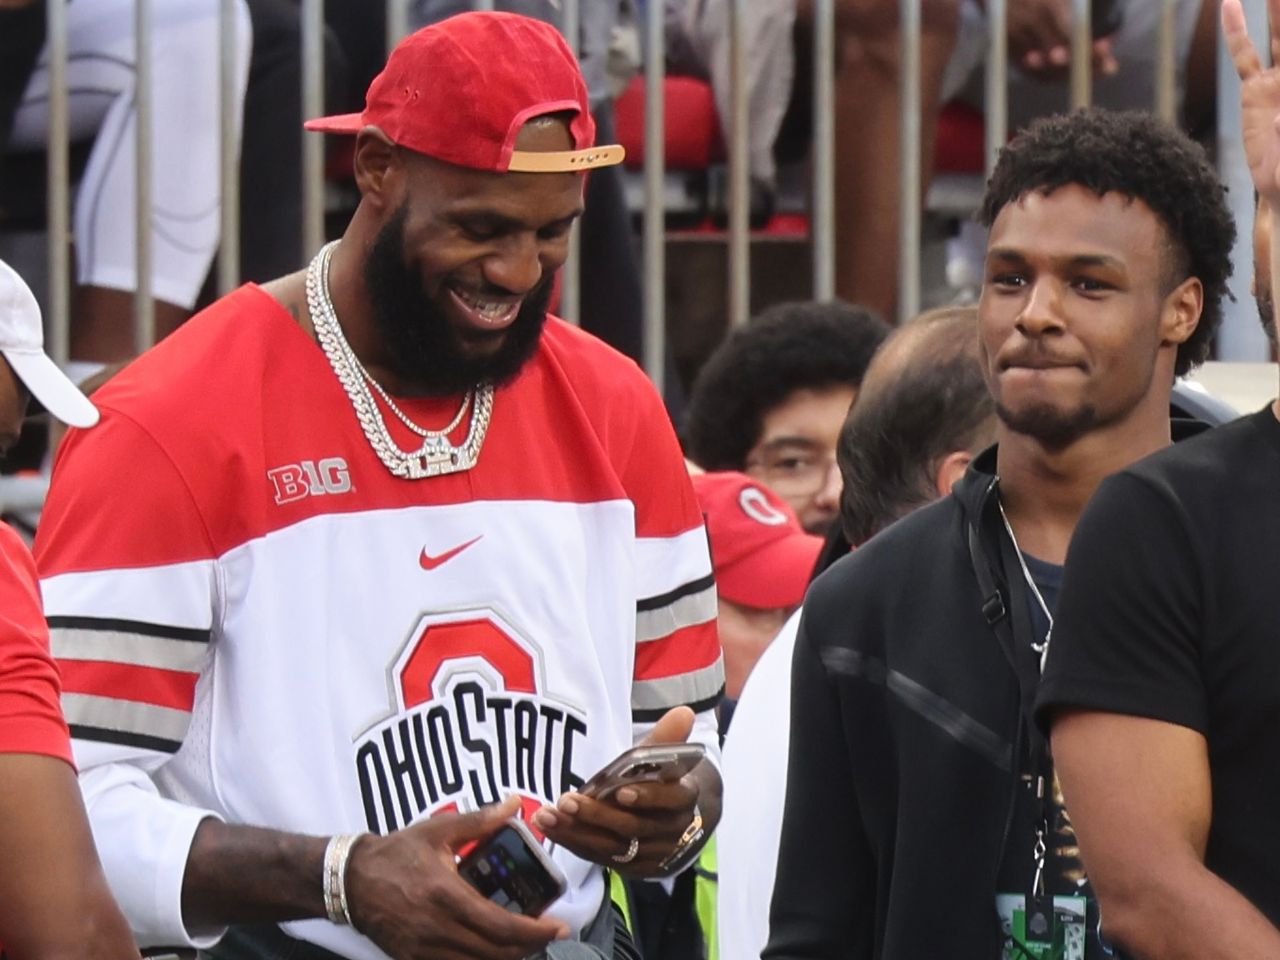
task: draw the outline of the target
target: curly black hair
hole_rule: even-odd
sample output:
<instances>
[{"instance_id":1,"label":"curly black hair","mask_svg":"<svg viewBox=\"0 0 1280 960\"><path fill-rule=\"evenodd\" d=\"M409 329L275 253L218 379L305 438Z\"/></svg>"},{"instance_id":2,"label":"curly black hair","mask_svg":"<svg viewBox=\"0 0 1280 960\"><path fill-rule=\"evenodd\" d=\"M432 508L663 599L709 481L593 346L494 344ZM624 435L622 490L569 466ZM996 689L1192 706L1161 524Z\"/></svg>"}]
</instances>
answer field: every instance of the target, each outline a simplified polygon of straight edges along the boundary
<instances>
[{"instance_id":1,"label":"curly black hair","mask_svg":"<svg viewBox=\"0 0 1280 960\"><path fill-rule=\"evenodd\" d=\"M1202 148L1178 129L1147 113L1094 108L1038 119L1003 148L986 189L979 216L989 229L1003 208L1034 191L1047 194L1065 185L1080 185L1101 197L1111 191L1142 202L1156 214L1166 228L1173 256L1167 266L1170 289L1189 277L1197 277L1204 287L1204 305L1198 328L1178 350L1174 374L1181 376L1208 358L1212 341L1222 321L1222 302L1232 270L1231 254L1237 231L1226 201L1226 191Z\"/></svg>"},{"instance_id":2,"label":"curly black hair","mask_svg":"<svg viewBox=\"0 0 1280 960\"><path fill-rule=\"evenodd\" d=\"M840 385L859 386L872 356L891 328L871 311L840 301L821 302L803 301L778 304L761 312L749 324L733 332L712 354L695 380L684 421L683 438L686 455L706 470L742 470L749 452L760 439L764 416L800 389L821 390Z\"/></svg>"}]
</instances>

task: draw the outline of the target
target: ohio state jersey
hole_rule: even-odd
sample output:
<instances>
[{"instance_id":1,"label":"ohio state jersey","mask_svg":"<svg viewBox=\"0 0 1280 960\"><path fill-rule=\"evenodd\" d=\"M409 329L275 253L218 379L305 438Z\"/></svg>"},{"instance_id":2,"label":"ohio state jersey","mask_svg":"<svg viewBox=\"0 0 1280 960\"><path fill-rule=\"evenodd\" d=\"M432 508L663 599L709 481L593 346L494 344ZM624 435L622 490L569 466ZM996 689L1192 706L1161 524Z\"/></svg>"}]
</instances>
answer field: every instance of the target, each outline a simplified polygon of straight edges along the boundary
<instances>
[{"instance_id":1,"label":"ohio state jersey","mask_svg":"<svg viewBox=\"0 0 1280 960\"><path fill-rule=\"evenodd\" d=\"M550 318L538 351L514 382L498 390L478 465L468 472L418 480L397 479L377 458L324 354L271 296L251 285L215 304L117 376L95 398L104 416L98 428L71 434L59 457L35 547L55 653L63 674L64 702L98 843L115 891L143 944L207 943L182 928L179 892L191 836L203 816L315 835L368 830L384 833L440 811L467 810L519 793L528 812L581 784L669 708L686 703L701 712L702 739L715 742L709 711L723 684L705 531L661 402L635 365L583 332ZM578 929L593 917L604 893L600 869L556 848L571 889L552 911ZM355 932L318 920L286 925L294 933L354 958L382 955ZM459 407L459 398L396 402L418 424L445 424ZM421 444L384 406L383 415L403 450Z\"/></svg>"}]
</instances>

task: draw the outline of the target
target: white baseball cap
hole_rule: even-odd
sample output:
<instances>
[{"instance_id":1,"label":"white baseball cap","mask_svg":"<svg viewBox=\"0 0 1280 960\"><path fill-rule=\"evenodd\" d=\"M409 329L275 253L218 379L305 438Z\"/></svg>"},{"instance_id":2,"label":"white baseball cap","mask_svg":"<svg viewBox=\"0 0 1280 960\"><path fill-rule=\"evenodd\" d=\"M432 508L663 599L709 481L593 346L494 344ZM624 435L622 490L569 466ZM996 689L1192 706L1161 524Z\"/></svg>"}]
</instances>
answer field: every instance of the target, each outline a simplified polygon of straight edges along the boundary
<instances>
[{"instance_id":1,"label":"white baseball cap","mask_svg":"<svg viewBox=\"0 0 1280 960\"><path fill-rule=\"evenodd\" d=\"M100 415L92 403L43 351L43 335L41 314L36 299L22 278L7 264L0 259L0 352L36 400L55 417L72 426L89 427L97 423Z\"/></svg>"}]
</instances>

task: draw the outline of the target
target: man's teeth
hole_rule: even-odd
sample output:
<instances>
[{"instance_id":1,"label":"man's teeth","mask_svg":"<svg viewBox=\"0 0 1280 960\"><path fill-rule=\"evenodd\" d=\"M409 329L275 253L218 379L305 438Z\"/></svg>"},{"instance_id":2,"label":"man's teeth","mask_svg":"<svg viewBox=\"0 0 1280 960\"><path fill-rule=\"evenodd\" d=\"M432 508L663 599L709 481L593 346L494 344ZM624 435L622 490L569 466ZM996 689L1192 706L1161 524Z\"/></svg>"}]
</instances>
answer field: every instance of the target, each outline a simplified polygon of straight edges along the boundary
<instances>
[{"instance_id":1,"label":"man's teeth","mask_svg":"<svg viewBox=\"0 0 1280 960\"><path fill-rule=\"evenodd\" d=\"M464 293L459 292L460 298L472 309L487 319L497 319L507 314L513 305L509 303L478 300Z\"/></svg>"}]
</instances>

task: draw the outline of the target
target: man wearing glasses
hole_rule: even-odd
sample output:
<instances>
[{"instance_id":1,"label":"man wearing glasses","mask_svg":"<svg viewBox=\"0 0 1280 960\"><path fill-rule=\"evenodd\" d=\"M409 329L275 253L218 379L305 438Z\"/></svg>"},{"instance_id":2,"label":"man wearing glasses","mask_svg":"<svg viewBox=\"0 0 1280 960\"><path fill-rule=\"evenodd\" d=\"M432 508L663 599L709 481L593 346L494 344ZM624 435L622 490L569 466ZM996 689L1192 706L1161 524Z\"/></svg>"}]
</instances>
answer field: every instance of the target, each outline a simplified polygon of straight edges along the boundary
<instances>
[{"instance_id":1,"label":"man wearing glasses","mask_svg":"<svg viewBox=\"0 0 1280 960\"><path fill-rule=\"evenodd\" d=\"M840 302L793 302L770 307L728 338L710 357L694 385L683 434L687 457L706 471L740 470L767 485L790 505L807 531L824 535L838 516L841 484L835 456L839 433L872 356L889 331L888 325L867 310Z\"/></svg>"}]
</instances>

